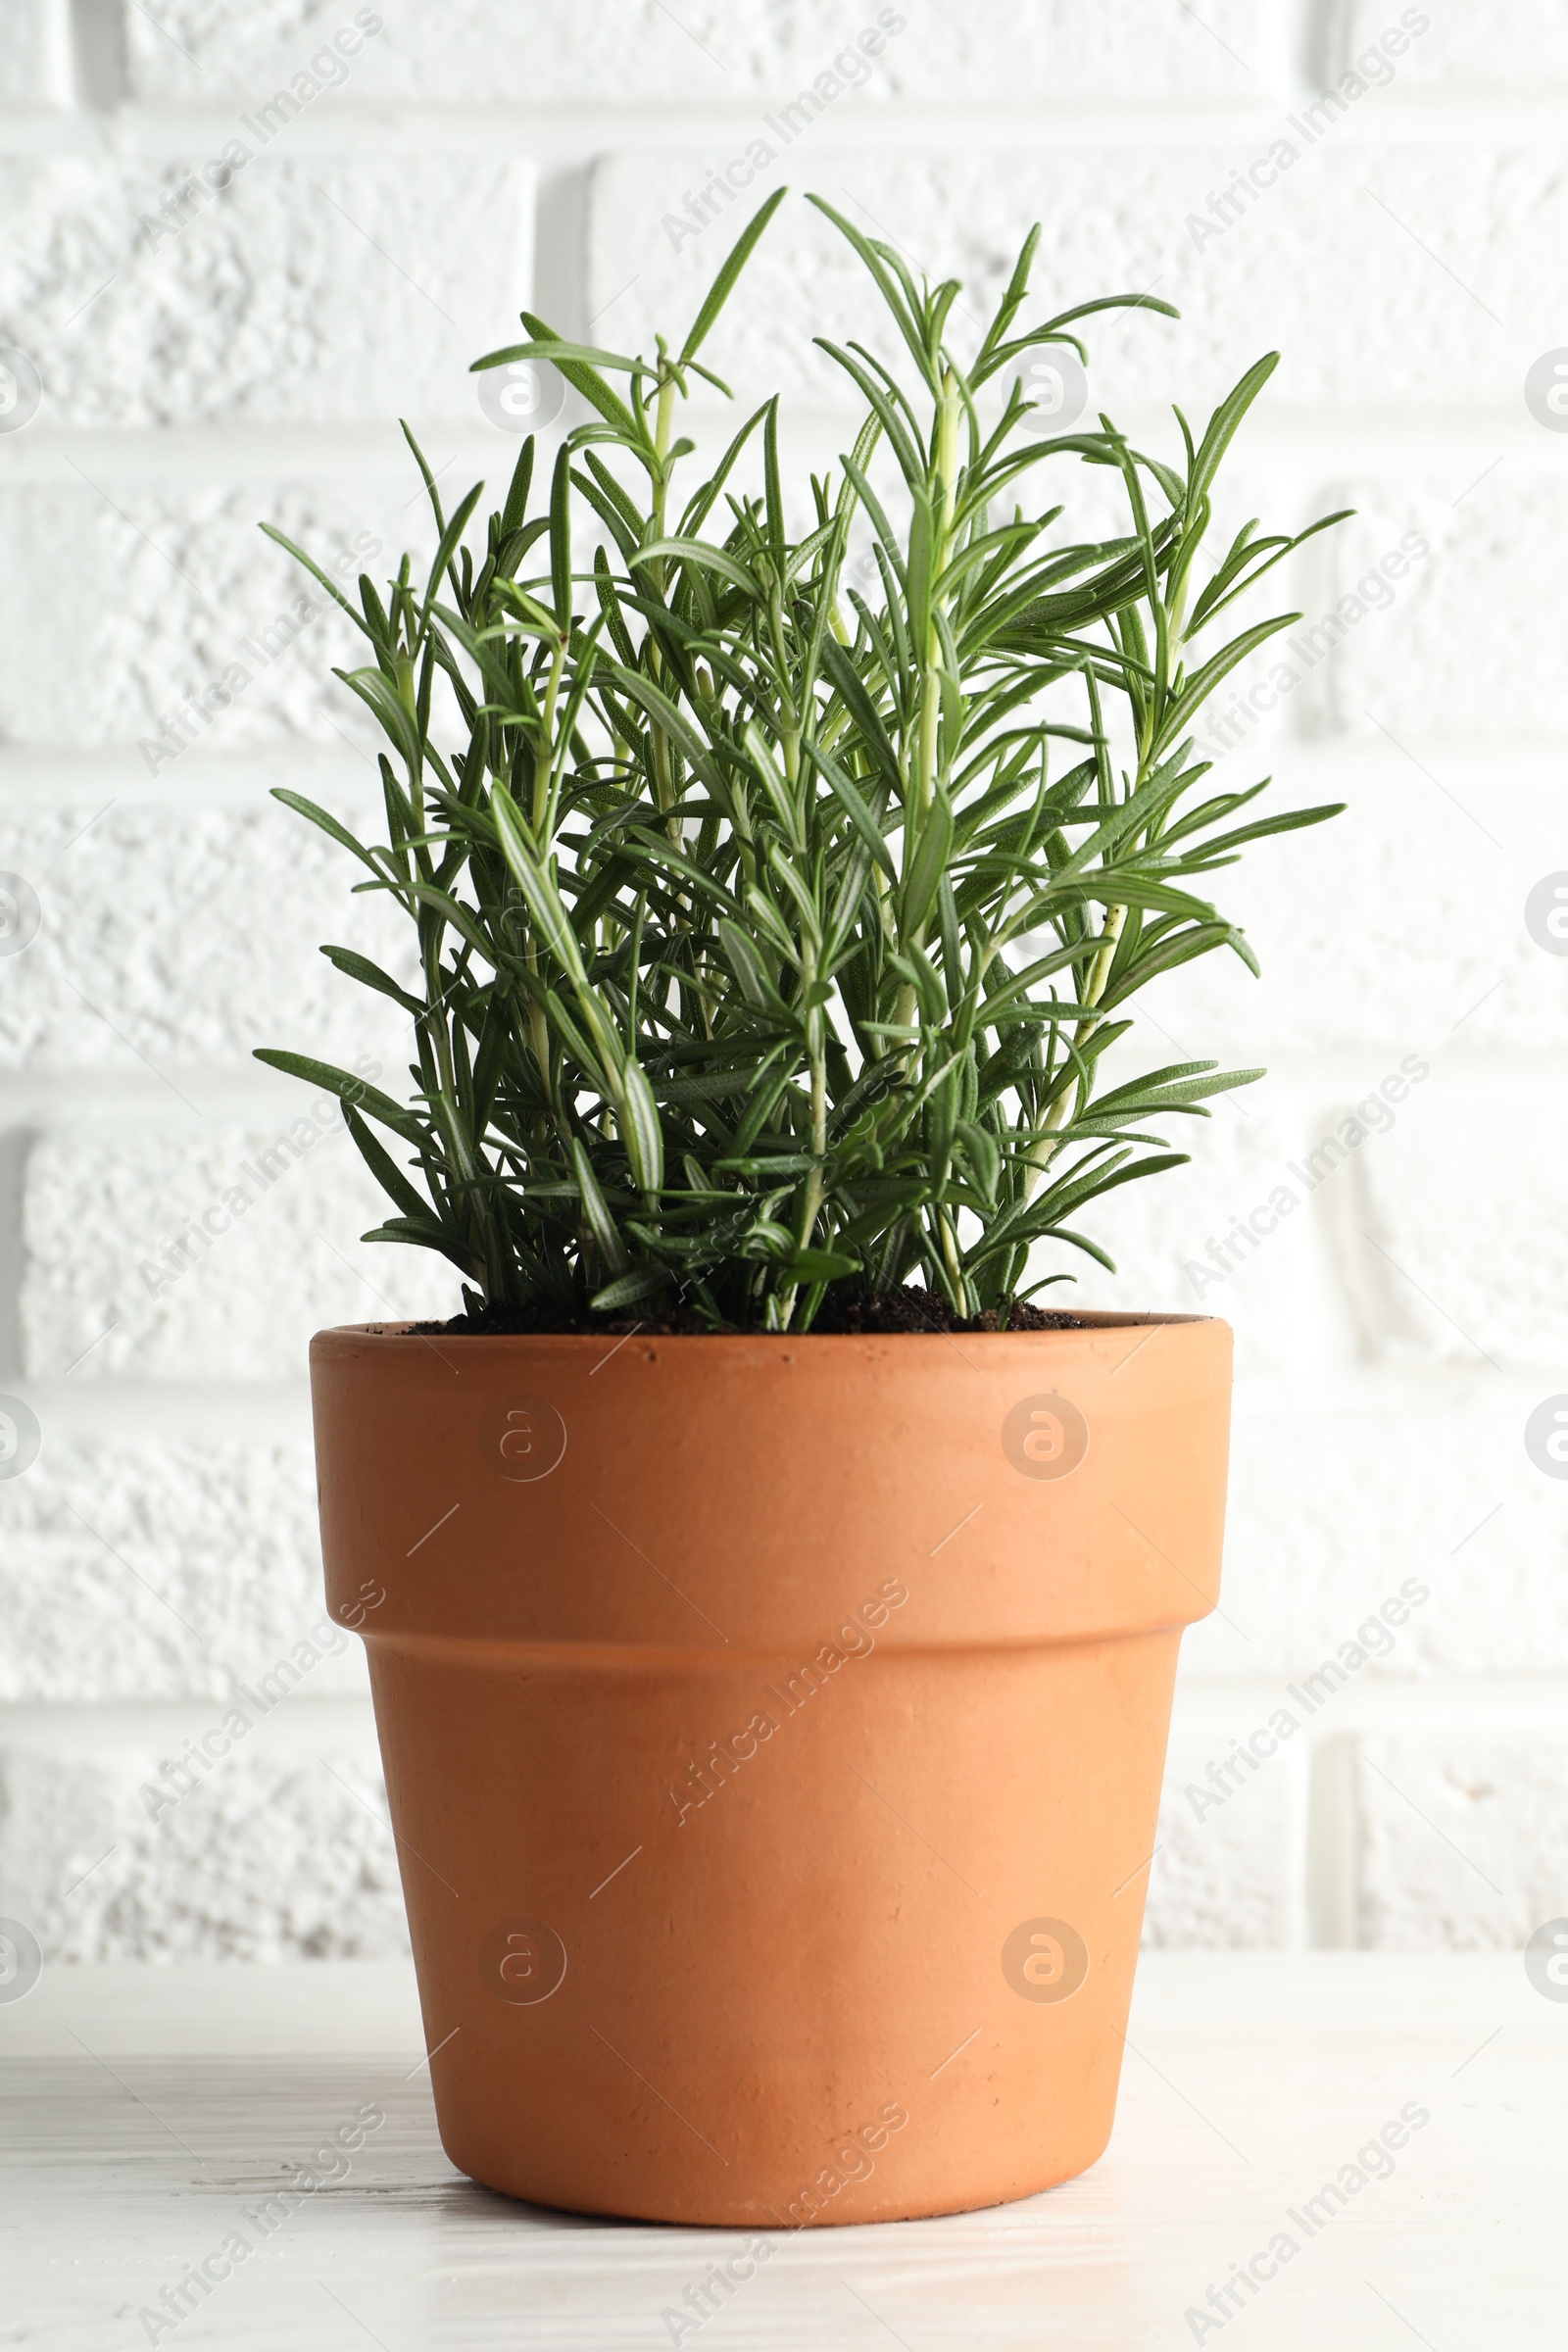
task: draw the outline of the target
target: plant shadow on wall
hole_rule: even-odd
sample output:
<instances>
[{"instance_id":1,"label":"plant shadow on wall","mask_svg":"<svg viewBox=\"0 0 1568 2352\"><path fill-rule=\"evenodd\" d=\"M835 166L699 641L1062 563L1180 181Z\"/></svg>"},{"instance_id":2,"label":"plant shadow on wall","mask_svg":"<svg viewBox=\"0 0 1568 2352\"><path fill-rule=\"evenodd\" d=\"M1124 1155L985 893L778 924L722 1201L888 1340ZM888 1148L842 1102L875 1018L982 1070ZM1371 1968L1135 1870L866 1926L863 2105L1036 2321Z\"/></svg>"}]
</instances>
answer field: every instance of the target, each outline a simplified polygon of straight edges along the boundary
<instances>
[{"instance_id":1,"label":"plant shadow on wall","mask_svg":"<svg viewBox=\"0 0 1568 2352\"><path fill-rule=\"evenodd\" d=\"M1108 1084L1103 1059L1131 1028L1130 1000L1162 972L1222 948L1257 970L1248 943L1200 890L1250 843L1338 811L1249 812L1263 785L1206 796L1192 729L1208 695L1296 612L1208 635L1242 596L1332 516L1294 537L1247 527L1210 554L1211 487L1234 434L1277 363L1260 359L1196 436L1179 411L1180 465L1141 453L1106 419L1052 437L1025 392L1043 352L1087 356L1073 329L1100 310L1163 302L1112 295L1026 323L1033 230L992 319L965 360L946 340L959 285L916 282L901 257L811 197L861 259L907 357L896 373L860 345L819 340L865 404L839 476L812 481L813 527L787 530L776 398L747 418L712 472L677 507L672 488L695 445L674 428L694 376L727 389L697 358L783 191L742 232L679 350L630 357L573 344L525 312L529 339L475 364L558 369L592 414L564 435L537 499L531 437L479 549L466 542L482 483L447 516L416 445L440 541L422 591L407 557L384 596L364 576L357 612L327 574L291 547L365 634L372 661L341 676L384 728L385 842L367 846L298 794L276 796L330 833L418 928L422 994L340 946L322 950L340 970L402 1005L418 1041L407 1104L311 1057L269 1048L260 1058L340 1095L345 1121L396 1211L368 1239L431 1247L462 1270L469 1315L561 1329L636 1310L731 1330L829 1328L849 1301L923 1279L952 1319L1006 1319L1018 1298L1070 1278L1059 1263L1025 1289L1031 1250L1056 1244L1111 1263L1077 1219L1109 1189L1181 1163L1162 1127L1259 1073L1187 1061ZM1128 524L1115 539L1072 539L1059 503L1024 513L1025 478L1082 464L1119 475ZM871 531L878 586L863 595L846 570L852 526ZM877 486L891 464L908 523L899 530ZM744 454L760 467L760 495L732 488Z\"/></svg>"}]
</instances>

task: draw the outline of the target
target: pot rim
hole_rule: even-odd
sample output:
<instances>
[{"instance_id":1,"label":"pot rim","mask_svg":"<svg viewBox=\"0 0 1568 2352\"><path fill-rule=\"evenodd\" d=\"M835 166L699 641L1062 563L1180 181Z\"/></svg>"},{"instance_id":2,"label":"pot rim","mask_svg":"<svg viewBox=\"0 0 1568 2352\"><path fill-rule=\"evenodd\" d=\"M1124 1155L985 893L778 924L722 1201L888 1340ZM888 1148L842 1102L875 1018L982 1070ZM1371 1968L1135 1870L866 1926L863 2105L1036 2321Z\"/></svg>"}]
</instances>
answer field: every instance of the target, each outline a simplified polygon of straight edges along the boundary
<instances>
[{"instance_id":1,"label":"pot rim","mask_svg":"<svg viewBox=\"0 0 1568 2352\"><path fill-rule=\"evenodd\" d=\"M449 1338L467 1348L494 1349L547 1346L573 1348L602 1348L608 1340L621 1345L636 1339L661 1346L699 1342L707 1348L778 1342L794 1346L927 1344L940 1340L989 1348L1000 1342L1062 1345L1089 1342L1103 1330L1177 1327L1221 1323L1222 1318L1200 1313L1091 1309L1075 1310L1086 1328L1038 1330L825 1333L811 1332L663 1332L653 1326L636 1327L626 1332L551 1332L470 1333L418 1329L412 1319L325 1327L312 1336L312 1349L330 1345L374 1345L397 1348L412 1341L425 1346Z\"/></svg>"}]
</instances>

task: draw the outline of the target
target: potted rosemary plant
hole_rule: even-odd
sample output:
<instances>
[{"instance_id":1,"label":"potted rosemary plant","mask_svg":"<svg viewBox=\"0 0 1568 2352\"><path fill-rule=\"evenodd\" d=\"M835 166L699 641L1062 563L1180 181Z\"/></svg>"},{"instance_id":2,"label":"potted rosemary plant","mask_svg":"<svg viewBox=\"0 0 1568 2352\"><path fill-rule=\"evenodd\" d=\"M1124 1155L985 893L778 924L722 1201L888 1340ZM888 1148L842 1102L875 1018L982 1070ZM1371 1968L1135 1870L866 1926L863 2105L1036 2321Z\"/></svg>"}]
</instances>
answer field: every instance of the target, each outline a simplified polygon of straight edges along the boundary
<instances>
[{"instance_id":1,"label":"potted rosemary plant","mask_svg":"<svg viewBox=\"0 0 1568 2352\"><path fill-rule=\"evenodd\" d=\"M1255 792L1210 790L1192 734L1205 697L1293 614L1213 628L1299 538L1209 539L1215 469L1275 362L1254 366L1172 465L1140 453L1109 423L1052 435L1024 394L1030 355L1077 353L1080 322L1129 296L1030 316L1031 234L993 318L960 358L947 337L956 297L815 201L858 254L904 358L823 344L865 412L854 445L794 528L771 400L691 489L677 418L723 303L779 198L739 238L680 349L627 357L571 343L526 313L527 340L476 365L557 368L585 406L544 476L526 440L503 505L479 527L479 485L447 517L423 459L439 552L350 606L370 659L343 677L384 729L385 840L368 846L293 792L277 796L338 840L417 929L416 988L340 947L322 953L409 1013L416 1052L406 1098L289 1051L261 1058L330 1090L393 1211L370 1237L438 1250L462 1274L464 1312L449 1324L324 1332L311 1352L328 1591L341 1615L371 1576L386 1597L364 1627L446 2148L475 2180L557 2207L762 2229L965 2209L1040 2189L1094 2161L1111 2123L1181 1630L1216 1599L1228 1429L1229 1329L1213 1318L1056 1311L1037 1303L1073 1250L1109 1262L1078 1223L1112 1188L1178 1164L1164 1128L1255 1073L1192 1062L1141 1071L1124 1046L1138 990L1195 956L1250 950L1203 890L1244 845L1333 812L1253 813ZM1087 465L1120 487L1126 528L1086 542L1029 489L1042 466L1062 502Z\"/></svg>"}]
</instances>

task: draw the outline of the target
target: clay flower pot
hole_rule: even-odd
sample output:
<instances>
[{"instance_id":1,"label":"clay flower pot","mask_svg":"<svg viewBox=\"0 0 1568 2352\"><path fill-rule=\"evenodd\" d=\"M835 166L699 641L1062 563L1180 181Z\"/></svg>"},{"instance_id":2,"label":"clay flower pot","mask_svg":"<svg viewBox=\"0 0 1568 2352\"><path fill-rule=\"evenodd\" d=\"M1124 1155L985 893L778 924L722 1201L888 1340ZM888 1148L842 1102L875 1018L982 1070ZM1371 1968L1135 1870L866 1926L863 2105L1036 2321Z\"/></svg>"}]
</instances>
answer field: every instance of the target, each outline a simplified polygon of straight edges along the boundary
<instances>
[{"instance_id":1,"label":"clay flower pot","mask_svg":"<svg viewBox=\"0 0 1568 2352\"><path fill-rule=\"evenodd\" d=\"M940 2214L1026 2196L1090 2166L1110 2135L1182 1630L1216 1601L1229 1431L1230 1329L1216 1319L1104 1317L1083 1331L949 1337L423 1337L391 1327L319 1334L311 1365L329 1605L365 1636L444 2146L465 2174L510 2195L577 2211L760 2230Z\"/></svg>"}]
</instances>

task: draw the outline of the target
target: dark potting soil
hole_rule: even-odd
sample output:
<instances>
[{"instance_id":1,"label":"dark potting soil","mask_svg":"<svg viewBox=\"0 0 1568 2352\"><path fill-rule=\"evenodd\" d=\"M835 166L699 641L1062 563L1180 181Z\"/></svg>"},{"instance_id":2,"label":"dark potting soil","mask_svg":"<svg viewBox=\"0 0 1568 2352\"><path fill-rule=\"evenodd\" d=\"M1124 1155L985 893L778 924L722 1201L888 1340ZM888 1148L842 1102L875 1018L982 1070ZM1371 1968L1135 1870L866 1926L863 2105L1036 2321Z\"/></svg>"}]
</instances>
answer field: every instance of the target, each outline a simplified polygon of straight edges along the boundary
<instances>
[{"instance_id":1,"label":"dark potting soil","mask_svg":"<svg viewBox=\"0 0 1568 2352\"><path fill-rule=\"evenodd\" d=\"M583 1335L705 1336L713 1329L690 1309L626 1311L619 1314L565 1316L542 1306L511 1311L487 1307L441 1322L415 1323L413 1333L427 1336ZM842 1300L826 1299L812 1327L812 1334L834 1336L997 1332L1004 1327L995 1308L971 1318L956 1317L943 1299L924 1291L907 1287ZM1087 1329L1086 1320L1065 1310L1044 1309L1026 1301L1009 1304L1005 1329L1029 1332ZM758 1333L747 1336L803 1336Z\"/></svg>"}]
</instances>

